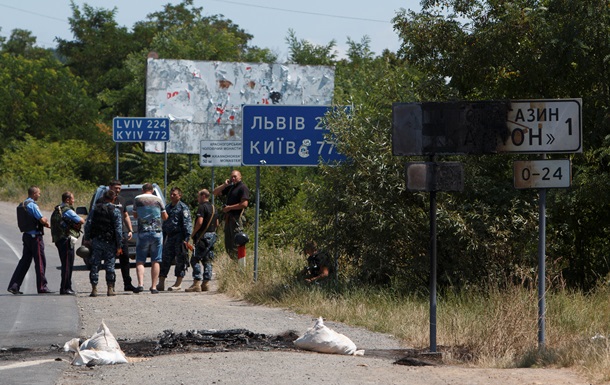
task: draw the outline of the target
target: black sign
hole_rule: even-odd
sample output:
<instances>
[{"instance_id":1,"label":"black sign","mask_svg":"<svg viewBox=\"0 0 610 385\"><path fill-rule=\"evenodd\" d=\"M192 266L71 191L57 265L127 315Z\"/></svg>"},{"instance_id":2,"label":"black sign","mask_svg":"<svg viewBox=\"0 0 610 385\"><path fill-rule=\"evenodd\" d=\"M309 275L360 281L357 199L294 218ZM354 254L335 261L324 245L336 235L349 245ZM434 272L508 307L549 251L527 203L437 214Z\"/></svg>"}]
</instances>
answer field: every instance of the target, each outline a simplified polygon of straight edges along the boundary
<instances>
[{"instance_id":1,"label":"black sign","mask_svg":"<svg viewBox=\"0 0 610 385\"><path fill-rule=\"evenodd\" d=\"M463 191L464 187L464 181L463 164L459 162L408 162L405 166L405 172L408 191Z\"/></svg>"},{"instance_id":2,"label":"black sign","mask_svg":"<svg viewBox=\"0 0 610 385\"><path fill-rule=\"evenodd\" d=\"M393 155L405 156L414 155L459 154L488 154L497 152L498 143L502 143L511 135L507 125L507 117L510 106L510 101L479 101L477 102L454 102L394 103L392 109L393 128L392 137Z\"/></svg>"}]
</instances>

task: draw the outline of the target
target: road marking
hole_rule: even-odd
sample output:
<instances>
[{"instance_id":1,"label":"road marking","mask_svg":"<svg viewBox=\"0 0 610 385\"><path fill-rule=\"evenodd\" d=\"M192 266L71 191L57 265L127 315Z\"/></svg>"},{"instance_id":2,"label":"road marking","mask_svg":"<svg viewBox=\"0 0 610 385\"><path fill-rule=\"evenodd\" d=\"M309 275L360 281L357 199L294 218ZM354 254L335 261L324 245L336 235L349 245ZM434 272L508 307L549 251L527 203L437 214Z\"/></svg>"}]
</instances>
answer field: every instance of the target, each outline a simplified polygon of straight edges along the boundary
<instances>
[{"instance_id":1,"label":"road marking","mask_svg":"<svg viewBox=\"0 0 610 385\"><path fill-rule=\"evenodd\" d=\"M0 240L1 240L5 243L6 243L8 247L12 250L14 254L17 258L18 259L20 259L20 252L13 247L6 238L4 238L1 234L0 236Z\"/></svg>"},{"instance_id":2,"label":"road marking","mask_svg":"<svg viewBox=\"0 0 610 385\"><path fill-rule=\"evenodd\" d=\"M26 367L38 365L56 361L54 360L56 359L46 359L44 360L39 360L22 362L1 366L0 367L0 371Z\"/></svg>"}]
</instances>

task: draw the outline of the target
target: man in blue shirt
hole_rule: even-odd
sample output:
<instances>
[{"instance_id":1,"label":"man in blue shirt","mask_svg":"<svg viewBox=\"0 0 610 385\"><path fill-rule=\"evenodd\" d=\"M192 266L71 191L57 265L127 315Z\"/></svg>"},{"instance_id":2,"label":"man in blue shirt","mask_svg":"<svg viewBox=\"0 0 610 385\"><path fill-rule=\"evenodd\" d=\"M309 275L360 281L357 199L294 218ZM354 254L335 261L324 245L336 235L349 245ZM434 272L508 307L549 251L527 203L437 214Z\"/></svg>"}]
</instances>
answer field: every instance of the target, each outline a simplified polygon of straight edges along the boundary
<instances>
[{"instance_id":1,"label":"man in blue shirt","mask_svg":"<svg viewBox=\"0 0 610 385\"><path fill-rule=\"evenodd\" d=\"M188 258L187 245L191 234L192 224L190 209L185 203L181 201L182 191L177 187L173 187L170 191L170 203L166 205L165 209L168 215L168 219L164 221L162 226L164 242L163 244L162 259L157 290L162 291L165 289L165 281L171 268L172 261L175 261L175 270L176 282L167 289L171 291L180 291L183 278L188 267Z\"/></svg>"},{"instance_id":2,"label":"man in blue shirt","mask_svg":"<svg viewBox=\"0 0 610 385\"><path fill-rule=\"evenodd\" d=\"M43 231L44 227L51 228L47 218L43 216L36 202L41 195L40 189L36 186L31 186L28 190L28 197L17 209L19 227L23 233L22 237L23 245L23 254L13 274L8 287L8 291L14 295L23 294L20 290L20 288L33 260L35 265L36 281L37 293L42 294L53 293L48 288L45 274L46 270L46 258L44 250Z\"/></svg>"},{"instance_id":3,"label":"man in blue shirt","mask_svg":"<svg viewBox=\"0 0 610 385\"><path fill-rule=\"evenodd\" d=\"M80 236L80 228L85 221L74 210L74 195L69 191L62 193L62 203L54 210L59 210L59 223L53 224L54 216L51 217L52 226L51 230L54 242L57 248L61 264L61 274L60 295L76 295L72 288L72 274L73 270L75 249L74 248L76 241Z\"/></svg>"}]
</instances>

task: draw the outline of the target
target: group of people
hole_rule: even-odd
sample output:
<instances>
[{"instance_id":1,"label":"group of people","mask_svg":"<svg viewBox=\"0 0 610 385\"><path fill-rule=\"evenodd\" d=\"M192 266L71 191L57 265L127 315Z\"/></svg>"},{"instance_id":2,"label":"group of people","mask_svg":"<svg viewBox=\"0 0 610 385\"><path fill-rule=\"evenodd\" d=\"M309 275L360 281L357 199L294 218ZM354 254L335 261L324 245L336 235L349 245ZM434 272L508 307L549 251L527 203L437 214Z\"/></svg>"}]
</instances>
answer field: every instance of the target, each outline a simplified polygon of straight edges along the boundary
<instances>
[{"instance_id":1,"label":"group of people","mask_svg":"<svg viewBox=\"0 0 610 385\"><path fill-rule=\"evenodd\" d=\"M48 294L53 292L48 288L48 282L46 276L46 258L43 238L44 228L51 228L51 222L41 212L37 202L41 195L40 187L32 186L28 190L28 198L17 207L17 217L19 229L22 233L23 254L9 282L8 291L15 295L23 294L21 286L33 260L35 265L36 286L38 294ZM71 192L67 191L62 194L62 203L55 208L59 217L60 232L52 232L53 240L57 248L61 264L60 295L74 295L75 292L72 287L72 269L74 261L74 245L80 233L80 229L84 221L74 210L74 196Z\"/></svg>"},{"instance_id":2,"label":"group of people","mask_svg":"<svg viewBox=\"0 0 610 385\"><path fill-rule=\"evenodd\" d=\"M136 265L137 287L131 283L128 242L133 236L133 228L124 198L120 194L122 183L113 179L101 198L94 206L86 222L74 211L74 195L68 191L62 194L62 203L56 207L57 217L52 231L53 241L57 248L61 264L60 295L75 295L72 285L72 274L76 241L84 224L83 245L90 250L90 282L92 287L90 296L98 297L99 269L105 260L107 296L115 296L115 263L118 256L125 291L140 293L144 291L145 262L150 258L151 268L151 280L150 293L155 294L165 290L165 282L174 261L176 282L166 289L170 291L180 291L183 280L190 264L194 283L185 292L199 292L209 290L209 283L212 278L212 264L219 223L219 214L209 199L211 195L207 188L198 191L198 208L193 222L189 207L182 200L182 191L176 187L170 189L170 203L164 206L162 200L154 194L153 184L147 183L143 185L141 194L134 198L133 215L138 221L138 236L136 246ZM45 227L51 228L51 223L41 212L37 202L41 195L40 188L33 186L28 189L28 198L17 207L18 224L22 232L23 254L9 283L8 291L13 294L22 294L21 286L33 260L35 265L37 293L42 294L51 293L45 274L46 266L43 237ZM230 258L238 260L238 246L233 235L243 229L243 212L248 207L249 191L239 171L233 169L230 178L213 190L213 195L226 197L226 203L221 207L224 214L224 236L225 248ZM307 257L307 267L304 271L305 282L314 283L326 279L333 268L327 253L318 250L316 242L306 242L304 250ZM189 250L193 254L188 261Z\"/></svg>"},{"instance_id":3,"label":"group of people","mask_svg":"<svg viewBox=\"0 0 610 385\"><path fill-rule=\"evenodd\" d=\"M84 224L83 245L89 249L91 296L98 296L99 270L104 260L108 296L115 296L115 264L118 257L125 290L140 293L144 291L145 262L150 258L151 268L151 280L150 293L155 294L165 290L165 282L174 261L176 281L168 290L179 291L189 265L192 267L193 283L185 292L209 291L209 282L212 278L212 262L214 258L214 245L217 239L216 231L219 225L219 214L209 200L211 194L206 188L198 192L198 207L193 224L189 207L181 201L182 191L175 186L170 192L170 203L164 206L161 199L154 194L153 184L147 183L143 185L141 194L134 198L133 215L138 221L136 249L136 267L137 285L132 284L127 242L133 237L133 229L124 199L119 195L122 187L120 180L113 180L100 200L96 202L86 222L74 211L74 194L66 191L62 196L62 203L58 207L61 213L61 224L65 231L53 235L53 241L57 247L61 263L61 276L60 294L75 295L71 280L76 240L80 234L80 226ZM21 294L21 286L33 260L36 266L37 293L50 293L45 275L46 265L43 237L44 227L51 228L49 220L43 216L37 203L41 193L39 187L33 186L28 191L28 197L17 209L19 226L23 234L23 254L9 283L8 291L14 294ZM212 192L217 196L226 196L226 203L222 209L225 221L225 247L231 259L237 259L237 246L234 240L234 232L243 229L243 210L248 206L249 190L243 182L240 171L234 170L226 181ZM192 256L188 262L189 249L193 251Z\"/></svg>"}]
</instances>

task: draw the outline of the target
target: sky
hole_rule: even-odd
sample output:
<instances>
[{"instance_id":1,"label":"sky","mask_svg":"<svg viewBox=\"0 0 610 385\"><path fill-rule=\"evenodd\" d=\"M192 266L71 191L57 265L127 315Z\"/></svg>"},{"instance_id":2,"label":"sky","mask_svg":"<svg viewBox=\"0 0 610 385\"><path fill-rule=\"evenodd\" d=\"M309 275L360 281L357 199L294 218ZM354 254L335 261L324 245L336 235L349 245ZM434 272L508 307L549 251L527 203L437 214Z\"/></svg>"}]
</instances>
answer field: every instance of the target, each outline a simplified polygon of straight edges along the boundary
<instances>
[{"instance_id":1,"label":"sky","mask_svg":"<svg viewBox=\"0 0 610 385\"><path fill-rule=\"evenodd\" d=\"M342 57L346 50L348 37L359 43L366 34L371 40L371 50L378 55L386 48L395 51L399 48L399 38L393 30L391 20L401 8L420 11L420 0L235 0L194 0L194 6L203 8L204 16L222 15L253 36L250 45L270 49L279 56L280 62L286 59L288 48L285 40L289 29L293 29L298 39L304 39L314 44L325 45L334 39L339 56ZM72 15L69 0L0 0L0 36L8 38L14 28L30 30L37 39L37 45L48 48L56 46L55 37L69 40L73 38L69 28L68 18ZM117 11L115 19L119 25L130 29L136 21L144 21L148 14L162 10L165 4L179 4L181 0L74 0L81 10L84 3L96 8L112 9L116 7Z\"/></svg>"}]
</instances>

